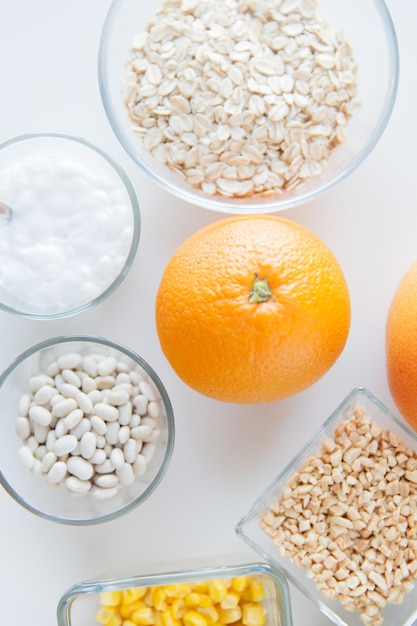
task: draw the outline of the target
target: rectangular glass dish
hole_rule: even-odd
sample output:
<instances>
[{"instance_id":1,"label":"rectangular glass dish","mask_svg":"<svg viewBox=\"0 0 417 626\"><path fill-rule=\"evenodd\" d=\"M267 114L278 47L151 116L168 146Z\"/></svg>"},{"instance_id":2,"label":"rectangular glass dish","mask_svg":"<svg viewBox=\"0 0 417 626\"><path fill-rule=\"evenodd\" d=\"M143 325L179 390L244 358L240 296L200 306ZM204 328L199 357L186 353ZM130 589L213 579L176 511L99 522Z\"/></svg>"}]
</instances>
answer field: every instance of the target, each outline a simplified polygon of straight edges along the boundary
<instances>
[{"instance_id":1,"label":"rectangular glass dish","mask_svg":"<svg viewBox=\"0 0 417 626\"><path fill-rule=\"evenodd\" d=\"M238 580L236 588L243 599L245 592L239 590L239 580L255 580L257 587L262 586L262 599L252 604L260 604L264 615L264 626L292 626L292 618L290 596L287 582L284 576L269 564L251 563L252 564L196 568L192 569L175 569L165 572L136 575L118 576L88 581L77 584L67 590L60 600L57 609L58 626L93 626L100 623L115 626L119 623L120 612L129 620L129 624L139 624L142 618L150 624L159 624L168 626L168 622L180 625L187 623L180 612L172 621L172 613L167 619L162 614L166 606L162 606L164 593L168 596L171 589L176 601L174 605L178 608L180 601L184 604L185 598L180 588L195 583L214 581L215 585L224 581L229 585L234 581ZM218 605L214 601L210 603L207 593L202 594L201 589L196 589L199 593L190 595L202 597L201 603L198 599L196 604L205 604L204 620L208 626L213 623L213 605ZM186 610L192 609L189 620L197 626L204 622L195 614L198 610L196 605L191 606L191 601ZM144 606L145 590L153 592L153 612ZM135 614L125 604L133 599L133 594L137 594L138 600L135 605L144 612ZM116 606L115 615L111 616L112 606L108 612L102 608L104 600ZM237 622L232 610L229 623L243 624L242 620ZM154 592L157 587L161 590L157 600ZM253 626L258 622L255 610ZM166 598L167 604L171 605L170 599ZM207 600L211 608L205 606Z\"/></svg>"},{"instance_id":2,"label":"rectangular glass dish","mask_svg":"<svg viewBox=\"0 0 417 626\"><path fill-rule=\"evenodd\" d=\"M257 499L236 525L236 533L262 557L278 569L331 620L339 626L412 626L417 618L417 436L366 389L359 388L352 391L325 422L316 434Z\"/></svg>"}]
</instances>

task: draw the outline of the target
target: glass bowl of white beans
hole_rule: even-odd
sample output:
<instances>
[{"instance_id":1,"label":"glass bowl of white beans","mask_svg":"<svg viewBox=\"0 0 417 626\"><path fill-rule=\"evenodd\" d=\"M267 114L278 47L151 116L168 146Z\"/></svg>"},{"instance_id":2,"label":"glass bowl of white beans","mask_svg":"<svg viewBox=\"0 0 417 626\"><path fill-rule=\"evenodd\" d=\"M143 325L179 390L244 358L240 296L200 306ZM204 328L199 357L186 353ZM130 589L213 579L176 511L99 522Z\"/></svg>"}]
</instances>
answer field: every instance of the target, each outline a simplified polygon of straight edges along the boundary
<instances>
[{"instance_id":1,"label":"glass bowl of white beans","mask_svg":"<svg viewBox=\"0 0 417 626\"><path fill-rule=\"evenodd\" d=\"M270 484L237 523L236 533L260 555L278 569L332 621L339 626L412 626L417 617L417 435L403 420L398 418L367 389L359 388L353 390L326 420L316 434Z\"/></svg>"},{"instance_id":2,"label":"glass bowl of white beans","mask_svg":"<svg viewBox=\"0 0 417 626\"><path fill-rule=\"evenodd\" d=\"M59 626L80 626L97 623L107 626L121 622L120 617L130 624L153 623L166 623L174 618L176 626L207 626L218 619L218 623L238 623L244 626L292 626L291 600L287 581L279 571L265 563L223 563L224 557L216 558L216 565L200 559L198 564L156 565L153 571L136 570L104 578L86 581L75 585L66 591L59 601L57 613Z\"/></svg>"},{"instance_id":3,"label":"glass bowl of white beans","mask_svg":"<svg viewBox=\"0 0 417 626\"><path fill-rule=\"evenodd\" d=\"M393 23L383 0L285 0L258 0L248 3L215 0L170 2L166 0L150 3L143 0L113 0L103 27L99 52L99 82L103 104L110 123L121 144L136 164L167 191L192 204L226 213L252 213L277 211L305 203L320 196L352 173L376 146L388 122L395 102L398 83L398 47Z\"/></svg>"},{"instance_id":4,"label":"glass bowl of white beans","mask_svg":"<svg viewBox=\"0 0 417 626\"><path fill-rule=\"evenodd\" d=\"M140 211L134 188L123 170L102 150L83 139L56 133L40 133L16 137L0 145L0 308L10 313L33 319L53 319L67 317L85 311L102 302L115 291L130 269L137 251L140 234Z\"/></svg>"},{"instance_id":5,"label":"glass bowl of white beans","mask_svg":"<svg viewBox=\"0 0 417 626\"><path fill-rule=\"evenodd\" d=\"M52 521L76 525L89 525L114 519L134 509L150 496L165 475L173 452L175 429L171 403L163 384L151 367L136 353L124 346L100 337L74 335L53 338L33 346L19 356L0 376L0 400L2 407L2 436L0 440L0 482L15 501L33 513Z\"/></svg>"}]
</instances>

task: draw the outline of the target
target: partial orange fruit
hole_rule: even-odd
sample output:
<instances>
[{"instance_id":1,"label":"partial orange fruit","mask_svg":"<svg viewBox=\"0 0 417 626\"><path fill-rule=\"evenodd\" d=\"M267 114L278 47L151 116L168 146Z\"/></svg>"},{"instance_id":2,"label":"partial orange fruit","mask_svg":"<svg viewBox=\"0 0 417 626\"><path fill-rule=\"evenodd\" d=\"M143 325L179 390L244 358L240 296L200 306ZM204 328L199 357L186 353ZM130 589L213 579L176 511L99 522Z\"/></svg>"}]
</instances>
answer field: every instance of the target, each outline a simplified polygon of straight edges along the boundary
<instances>
[{"instance_id":1,"label":"partial orange fruit","mask_svg":"<svg viewBox=\"0 0 417 626\"><path fill-rule=\"evenodd\" d=\"M323 376L335 362L345 346L350 326L350 298L344 275L336 258L326 245L313 233L298 223L272 215L230 217L215 222L196 232L178 248L168 263L159 286L156 302L156 326L163 352L178 376L188 385L205 396L232 403L264 403L284 398L307 388Z\"/></svg>"},{"instance_id":2,"label":"partial orange fruit","mask_svg":"<svg viewBox=\"0 0 417 626\"><path fill-rule=\"evenodd\" d=\"M391 394L400 412L413 428L417 431L417 260L411 266L402 278L392 299L388 313L386 328L386 362L388 381Z\"/></svg>"}]
</instances>

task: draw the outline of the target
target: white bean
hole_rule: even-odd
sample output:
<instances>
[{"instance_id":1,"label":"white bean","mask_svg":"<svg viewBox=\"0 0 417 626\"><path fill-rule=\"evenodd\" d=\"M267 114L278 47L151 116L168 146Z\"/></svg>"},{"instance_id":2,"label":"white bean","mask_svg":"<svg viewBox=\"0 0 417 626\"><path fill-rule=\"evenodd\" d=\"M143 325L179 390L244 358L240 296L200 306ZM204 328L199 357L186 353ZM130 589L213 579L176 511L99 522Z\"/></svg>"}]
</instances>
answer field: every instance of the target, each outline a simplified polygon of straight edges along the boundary
<instances>
[{"instance_id":1,"label":"white bean","mask_svg":"<svg viewBox=\"0 0 417 626\"><path fill-rule=\"evenodd\" d=\"M53 484L58 484L63 480L67 473L67 467L65 462L61 461L56 461L49 470L47 474L48 480Z\"/></svg>"},{"instance_id":2,"label":"white bean","mask_svg":"<svg viewBox=\"0 0 417 626\"><path fill-rule=\"evenodd\" d=\"M92 415L90 419L90 422L92 427L94 431L101 435L105 435L107 433L107 429L108 427L106 423L102 418L97 415Z\"/></svg>"},{"instance_id":3,"label":"white bean","mask_svg":"<svg viewBox=\"0 0 417 626\"><path fill-rule=\"evenodd\" d=\"M80 423L83 418L84 415L82 411L78 408L70 412L64 419L64 423L67 429L70 430L74 428Z\"/></svg>"},{"instance_id":4,"label":"white bean","mask_svg":"<svg viewBox=\"0 0 417 626\"><path fill-rule=\"evenodd\" d=\"M68 433L68 431L65 425L65 423L64 418L60 418L62 419L59 419L55 426L55 435L57 439L63 436Z\"/></svg>"},{"instance_id":5,"label":"white bean","mask_svg":"<svg viewBox=\"0 0 417 626\"><path fill-rule=\"evenodd\" d=\"M106 444L107 443L104 435L96 434L96 444L97 448L104 448Z\"/></svg>"},{"instance_id":6,"label":"white bean","mask_svg":"<svg viewBox=\"0 0 417 626\"><path fill-rule=\"evenodd\" d=\"M117 408L108 404L100 402L94 405L94 414L109 422L117 421L119 416L119 412Z\"/></svg>"},{"instance_id":7,"label":"white bean","mask_svg":"<svg viewBox=\"0 0 417 626\"><path fill-rule=\"evenodd\" d=\"M46 441L47 435L49 431L49 427L48 426L44 426L37 423L34 423L33 430L33 435L38 444L44 444Z\"/></svg>"},{"instance_id":8,"label":"white bean","mask_svg":"<svg viewBox=\"0 0 417 626\"><path fill-rule=\"evenodd\" d=\"M123 450L119 448L114 448L111 453L110 457L110 461L112 466L112 469L119 469L124 465L125 461Z\"/></svg>"},{"instance_id":9,"label":"white bean","mask_svg":"<svg viewBox=\"0 0 417 626\"><path fill-rule=\"evenodd\" d=\"M135 476L142 476L145 472L147 468L147 461L145 457L141 454L138 454L133 464L133 469Z\"/></svg>"},{"instance_id":10,"label":"white bean","mask_svg":"<svg viewBox=\"0 0 417 626\"><path fill-rule=\"evenodd\" d=\"M129 485L133 483L135 479L135 475L133 471L132 465L128 463L124 463L123 467L116 469L116 473L122 485Z\"/></svg>"},{"instance_id":11,"label":"white bean","mask_svg":"<svg viewBox=\"0 0 417 626\"><path fill-rule=\"evenodd\" d=\"M103 463L95 465L95 469L97 473L102 474L108 474L113 472L115 468L114 467L110 459L106 459Z\"/></svg>"},{"instance_id":12,"label":"white bean","mask_svg":"<svg viewBox=\"0 0 417 626\"><path fill-rule=\"evenodd\" d=\"M82 436L80 440L80 452L82 457L89 460L91 459L96 451L96 436L90 431L86 431Z\"/></svg>"},{"instance_id":13,"label":"white bean","mask_svg":"<svg viewBox=\"0 0 417 626\"><path fill-rule=\"evenodd\" d=\"M32 451L33 454L39 445L39 443L33 435L29 437L26 442L26 446Z\"/></svg>"},{"instance_id":14,"label":"white bean","mask_svg":"<svg viewBox=\"0 0 417 626\"><path fill-rule=\"evenodd\" d=\"M97 376L95 379L97 385L97 389L101 390L104 389L108 389L113 387L115 383L115 378L112 376Z\"/></svg>"},{"instance_id":15,"label":"white bean","mask_svg":"<svg viewBox=\"0 0 417 626\"><path fill-rule=\"evenodd\" d=\"M33 466L34 462L34 457L33 453L29 447L25 445L20 448L19 447L18 454L19 458L22 464L26 469L31 470Z\"/></svg>"},{"instance_id":16,"label":"white bean","mask_svg":"<svg viewBox=\"0 0 417 626\"><path fill-rule=\"evenodd\" d=\"M120 425L117 421L113 422L108 423L107 428L107 432L105 436L106 439L109 444L113 445L117 444L119 440L118 437L119 437Z\"/></svg>"},{"instance_id":17,"label":"white bean","mask_svg":"<svg viewBox=\"0 0 417 626\"><path fill-rule=\"evenodd\" d=\"M118 442L123 445L127 442L130 437L130 427L126 425L127 426L123 426L119 429L118 436Z\"/></svg>"},{"instance_id":18,"label":"white bean","mask_svg":"<svg viewBox=\"0 0 417 626\"><path fill-rule=\"evenodd\" d=\"M141 453L145 458L148 464L151 461L154 455L156 450L156 446L154 442L149 442L144 445L142 449Z\"/></svg>"},{"instance_id":19,"label":"white bean","mask_svg":"<svg viewBox=\"0 0 417 626\"><path fill-rule=\"evenodd\" d=\"M128 376L132 368L131 364L126 362L126 361L119 360L117 363L117 367L116 368L118 373L125 375L126 373ZM129 379L130 381L130 377L129 375Z\"/></svg>"},{"instance_id":20,"label":"white bean","mask_svg":"<svg viewBox=\"0 0 417 626\"><path fill-rule=\"evenodd\" d=\"M152 427L149 425L145 425L141 424L131 429L131 435L134 439L138 440L142 440L142 441L147 438L152 434Z\"/></svg>"},{"instance_id":21,"label":"white bean","mask_svg":"<svg viewBox=\"0 0 417 626\"><path fill-rule=\"evenodd\" d=\"M133 413L135 414L132 414L129 424L129 425L131 429L136 427L137 426L141 423L141 418L137 413Z\"/></svg>"},{"instance_id":22,"label":"white bean","mask_svg":"<svg viewBox=\"0 0 417 626\"><path fill-rule=\"evenodd\" d=\"M52 409L58 402L60 402L66 398L59 393L58 393L51 397L51 398L49 403Z\"/></svg>"},{"instance_id":23,"label":"white bean","mask_svg":"<svg viewBox=\"0 0 417 626\"><path fill-rule=\"evenodd\" d=\"M40 460L45 456L46 452L46 446L42 444L41 446L40 444L34 453L34 457Z\"/></svg>"},{"instance_id":24,"label":"white bean","mask_svg":"<svg viewBox=\"0 0 417 626\"><path fill-rule=\"evenodd\" d=\"M75 397L77 403L79 408L83 411L84 414L89 414L92 412L93 408L93 403L90 397L85 393L81 391L77 390L77 393Z\"/></svg>"},{"instance_id":25,"label":"white bean","mask_svg":"<svg viewBox=\"0 0 417 626\"><path fill-rule=\"evenodd\" d=\"M97 376L97 363L95 359L93 357L89 356L84 356L82 360L82 368L87 374L93 378Z\"/></svg>"},{"instance_id":26,"label":"white bean","mask_svg":"<svg viewBox=\"0 0 417 626\"><path fill-rule=\"evenodd\" d=\"M108 376L114 373L116 369L117 363L116 359L112 356L108 356L99 362L97 366L97 371L100 376Z\"/></svg>"},{"instance_id":27,"label":"white bean","mask_svg":"<svg viewBox=\"0 0 417 626\"><path fill-rule=\"evenodd\" d=\"M117 369L119 372L116 377L116 385L118 386L122 384L131 384L130 379L130 375L129 377L128 371L120 371L119 368L120 363L118 363Z\"/></svg>"},{"instance_id":28,"label":"white bean","mask_svg":"<svg viewBox=\"0 0 417 626\"><path fill-rule=\"evenodd\" d=\"M28 416L29 410L31 403L31 396L28 394L23 394L20 398L18 404L18 412L20 416Z\"/></svg>"},{"instance_id":29,"label":"white bean","mask_svg":"<svg viewBox=\"0 0 417 626\"><path fill-rule=\"evenodd\" d=\"M49 377L53 378L59 373L60 369L57 362L55 361L48 365L48 366L46 369L46 373Z\"/></svg>"},{"instance_id":30,"label":"white bean","mask_svg":"<svg viewBox=\"0 0 417 626\"><path fill-rule=\"evenodd\" d=\"M137 455L136 443L135 439L130 438L124 445L123 448L123 452L125 460L128 463L133 463Z\"/></svg>"},{"instance_id":31,"label":"white bean","mask_svg":"<svg viewBox=\"0 0 417 626\"><path fill-rule=\"evenodd\" d=\"M89 459L91 463L95 465L99 465L103 464L106 460L106 454L104 450L99 448L95 450L95 451L91 458ZM113 465L112 468L113 470Z\"/></svg>"},{"instance_id":32,"label":"white bean","mask_svg":"<svg viewBox=\"0 0 417 626\"><path fill-rule=\"evenodd\" d=\"M55 387L48 385L43 385L34 395L34 401L36 404L43 405L47 404L49 402L53 395L56 395L58 393Z\"/></svg>"},{"instance_id":33,"label":"white bean","mask_svg":"<svg viewBox=\"0 0 417 626\"><path fill-rule=\"evenodd\" d=\"M77 374L71 369L63 369L61 373L62 376L65 382L66 383L72 385L77 388L81 388L81 380ZM61 393L63 393L62 390L61 388Z\"/></svg>"},{"instance_id":34,"label":"white bean","mask_svg":"<svg viewBox=\"0 0 417 626\"><path fill-rule=\"evenodd\" d=\"M55 430L50 430L47 435L46 441L45 444L48 451L48 452L53 450L53 447L57 438Z\"/></svg>"},{"instance_id":35,"label":"white bean","mask_svg":"<svg viewBox=\"0 0 417 626\"><path fill-rule=\"evenodd\" d=\"M45 474L47 474L53 465L57 460L57 458L55 454L51 451L47 451L43 457L42 459L41 466L41 472Z\"/></svg>"},{"instance_id":36,"label":"white bean","mask_svg":"<svg viewBox=\"0 0 417 626\"><path fill-rule=\"evenodd\" d=\"M29 381L29 387L30 391L34 394L35 393L43 386L48 384L53 385L53 379L48 376L44 374L40 374L38 375L32 376Z\"/></svg>"},{"instance_id":37,"label":"white bean","mask_svg":"<svg viewBox=\"0 0 417 626\"><path fill-rule=\"evenodd\" d=\"M30 435L31 430L30 425L30 423L27 417L21 416L16 419L15 430L16 428L16 433L19 438L23 440L27 439Z\"/></svg>"},{"instance_id":38,"label":"white bean","mask_svg":"<svg viewBox=\"0 0 417 626\"><path fill-rule=\"evenodd\" d=\"M93 405L100 402L102 399L103 398L102 393L100 390L96 389L93 390L87 393L88 396L93 404Z\"/></svg>"},{"instance_id":39,"label":"white bean","mask_svg":"<svg viewBox=\"0 0 417 626\"><path fill-rule=\"evenodd\" d=\"M125 426L129 424L132 414L132 406L130 402L127 403L119 407L119 423L121 426Z\"/></svg>"},{"instance_id":40,"label":"white bean","mask_svg":"<svg viewBox=\"0 0 417 626\"><path fill-rule=\"evenodd\" d=\"M154 401L150 401L148 405L148 415L152 418L158 418L160 414L160 406L158 402Z\"/></svg>"},{"instance_id":41,"label":"white bean","mask_svg":"<svg viewBox=\"0 0 417 626\"><path fill-rule=\"evenodd\" d=\"M93 466L85 458L72 456L67 459L67 468L69 473L75 476L81 480L89 480L93 476L94 472Z\"/></svg>"},{"instance_id":42,"label":"white bean","mask_svg":"<svg viewBox=\"0 0 417 626\"><path fill-rule=\"evenodd\" d=\"M94 379L94 378L87 376L83 378L81 387L83 392L87 394L88 393L94 390L97 390L97 385Z\"/></svg>"},{"instance_id":43,"label":"white bean","mask_svg":"<svg viewBox=\"0 0 417 626\"><path fill-rule=\"evenodd\" d=\"M148 402L148 398L144 395L142 394L138 394L134 397L133 402L133 407L136 413L141 416L146 415L147 411Z\"/></svg>"},{"instance_id":44,"label":"white bean","mask_svg":"<svg viewBox=\"0 0 417 626\"><path fill-rule=\"evenodd\" d=\"M109 499L113 497L117 494L117 488L115 487L106 488L102 488L95 486L94 486L91 491L92 494L94 498L98 500L102 500Z\"/></svg>"},{"instance_id":45,"label":"white bean","mask_svg":"<svg viewBox=\"0 0 417 626\"><path fill-rule=\"evenodd\" d=\"M59 457L72 452L76 447L78 443L77 439L74 435L66 434L56 440L53 449L54 453Z\"/></svg>"},{"instance_id":46,"label":"white bean","mask_svg":"<svg viewBox=\"0 0 417 626\"><path fill-rule=\"evenodd\" d=\"M118 390L110 391L107 396L107 400L109 404L119 407L126 404L129 400L129 395L127 391L122 389Z\"/></svg>"},{"instance_id":47,"label":"white bean","mask_svg":"<svg viewBox=\"0 0 417 626\"><path fill-rule=\"evenodd\" d=\"M67 489L75 493L87 493L91 488L91 482L87 480L81 480L75 476L69 476L65 482Z\"/></svg>"},{"instance_id":48,"label":"white bean","mask_svg":"<svg viewBox=\"0 0 417 626\"><path fill-rule=\"evenodd\" d=\"M44 407L37 405L33 405L29 410L29 417L37 424L44 426L49 426L52 420L52 416L51 412Z\"/></svg>"},{"instance_id":49,"label":"white bean","mask_svg":"<svg viewBox=\"0 0 417 626\"><path fill-rule=\"evenodd\" d=\"M113 474L103 474L95 477L94 481L97 486L108 489L109 488L117 486L119 482L119 478L116 474L112 473Z\"/></svg>"},{"instance_id":50,"label":"white bean","mask_svg":"<svg viewBox=\"0 0 417 626\"><path fill-rule=\"evenodd\" d=\"M138 385L140 392L146 396L149 401L156 401L157 397L155 392L150 383L144 380L141 380Z\"/></svg>"},{"instance_id":51,"label":"white bean","mask_svg":"<svg viewBox=\"0 0 417 626\"><path fill-rule=\"evenodd\" d=\"M57 364L60 370L68 369L74 369L78 368L82 364L83 360L82 356L78 353L74 352L69 352L63 355L61 355L57 360Z\"/></svg>"},{"instance_id":52,"label":"white bean","mask_svg":"<svg viewBox=\"0 0 417 626\"><path fill-rule=\"evenodd\" d=\"M70 434L71 434L75 435L80 441L84 434L90 431L91 431L91 423L89 419L85 417L83 417L79 424L74 428L71 429Z\"/></svg>"},{"instance_id":53,"label":"white bean","mask_svg":"<svg viewBox=\"0 0 417 626\"><path fill-rule=\"evenodd\" d=\"M52 414L57 417L64 417L77 408L77 404L74 398L66 398L55 404L52 409Z\"/></svg>"},{"instance_id":54,"label":"white bean","mask_svg":"<svg viewBox=\"0 0 417 626\"><path fill-rule=\"evenodd\" d=\"M61 395L62 395L66 398L74 398L74 400L79 392L79 389L74 385L68 382L66 382L61 385L60 390Z\"/></svg>"}]
</instances>

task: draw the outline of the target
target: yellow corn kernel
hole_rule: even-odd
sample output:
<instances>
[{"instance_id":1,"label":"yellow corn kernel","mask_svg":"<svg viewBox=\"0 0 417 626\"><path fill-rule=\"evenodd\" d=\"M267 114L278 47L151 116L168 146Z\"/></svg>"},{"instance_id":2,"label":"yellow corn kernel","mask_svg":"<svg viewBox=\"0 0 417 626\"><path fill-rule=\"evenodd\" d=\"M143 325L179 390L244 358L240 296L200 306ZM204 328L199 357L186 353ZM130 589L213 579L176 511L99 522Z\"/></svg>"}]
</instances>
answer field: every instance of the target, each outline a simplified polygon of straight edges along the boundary
<instances>
[{"instance_id":1,"label":"yellow corn kernel","mask_svg":"<svg viewBox=\"0 0 417 626\"><path fill-rule=\"evenodd\" d=\"M209 581L208 591L211 598L214 602L221 603L224 598L226 597L227 593L227 587L224 581L220 579L217 579Z\"/></svg>"},{"instance_id":2,"label":"yellow corn kernel","mask_svg":"<svg viewBox=\"0 0 417 626\"><path fill-rule=\"evenodd\" d=\"M181 619L183 615L187 609L187 606L184 598L174 598L171 605L169 608L174 619Z\"/></svg>"},{"instance_id":3,"label":"yellow corn kernel","mask_svg":"<svg viewBox=\"0 0 417 626\"><path fill-rule=\"evenodd\" d=\"M199 601L198 606L204 608L206 608L213 605L213 601L210 595L208 594L200 593L199 596Z\"/></svg>"},{"instance_id":4,"label":"yellow corn kernel","mask_svg":"<svg viewBox=\"0 0 417 626\"><path fill-rule=\"evenodd\" d=\"M152 608L148 606L144 606L135 610L131 615L130 618L137 626L152 626L156 622L154 612Z\"/></svg>"},{"instance_id":5,"label":"yellow corn kernel","mask_svg":"<svg viewBox=\"0 0 417 626\"><path fill-rule=\"evenodd\" d=\"M143 600L137 600L135 601L125 605L122 601L122 603L119 608L119 611L122 617L126 618L130 618L132 614L136 611L147 607L147 606Z\"/></svg>"},{"instance_id":6,"label":"yellow corn kernel","mask_svg":"<svg viewBox=\"0 0 417 626\"><path fill-rule=\"evenodd\" d=\"M101 592L100 595L100 603L104 606L118 606L120 603L122 599L122 595L121 591L109 591L105 592Z\"/></svg>"},{"instance_id":7,"label":"yellow corn kernel","mask_svg":"<svg viewBox=\"0 0 417 626\"><path fill-rule=\"evenodd\" d=\"M245 590L241 594L241 600L245 602L257 602L264 599L264 592L263 587L261 582L257 580L251 580Z\"/></svg>"},{"instance_id":8,"label":"yellow corn kernel","mask_svg":"<svg viewBox=\"0 0 417 626\"><path fill-rule=\"evenodd\" d=\"M170 609L165 609L167 610L162 611L161 615L162 619L162 625L165 626L180 626L181 624L180 620L174 618Z\"/></svg>"},{"instance_id":9,"label":"yellow corn kernel","mask_svg":"<svg viewBox=\"0 0 417 626\"><path fill-rule=\"evenodd\" d=\"M111 618L106 624L106 626L121 626L123 621L120 615L118 614L116 614L111 617Z\"/></svg>"},{"instance_id":10,"label":"yellow corn kernel","mask_svg":"<svg viewBox=\"0 0 417 626\"><path fill-rule=\"evenodd\" d=\"M219 614L215 606L212 605L208 607L198 607L197 610L200 614L204 616L207 622L207 624L211 625L217 623L219 619Z\"/></svg>"},{"instance_id":11,"label":"yellow corn kernel","mask_svg":"<svg viewBox=\"0 0 417 626\"><path fill-rule=\"evenodd\" d=\"M146 594L147 588L145 587L136 588L126 589L122 591L122 598L121 602L123 605L132 603L140 599Z\"/></svg>"},{"instance_id":12,"label":"yellow corn kernel","mask_svg":"<svg viewBox=\"0 0 417 626\"><path fill-rule=\"evenodd\" d=\"M228 609L224 609L220 608L219 613L219 621L225 624L230 624L236 622L241 619L242 614L240 606L234 608Z\"/></svg>"},{"instance_id":13,"label":"yellow corn kernel","mask_svg":"<svg viewBox=\"0 0 417 626\"><path fill-rule=\"evenodd\" d=\"M240 594L234 591L228 591L226 595L220 604L222 609L229 609L234 608L238 606L240 601Z\"/></svg>"},{"instance_id":14,"label":"yellow corn kernel","mask_svg":"<svg viewBox=\"0 0 417 626\"><path fill-rule=\"evenodd\" d=\"M184 601L185 599L185 604L189 607L195 607L199 605L200 594L199 593L195 591L191 591L190 593L185 596Z\"/></svg>"},{"instance_id":15,"label":"yellow corn kernel","mask_svg":"<svg viewBox=\"0 0 417 626\"><path fill-rule=\"evenodd\" d=\"M167 600L165 592L163 587L155 587L152 594L152 601L154 608L158 611L163 611L167 609Z\"/></svg>"},{"instance_id":16,"label":"yellow corn kernel","mask_svg":"<svg viewBox=\"0 0 417 626\"><path fill-rule=\"evenodd\" d=\"M194 583L193 587L193 591L195 591L198 593L208 593L209 583L210 582L206 580L202 580Z\"/></svg>"},{"instance_id":17,"label":"yellow corn kernel","mask_svg":"<svg viewBox=\"0 0 417 626\"><path fill-rule=\"evenodd\" d=\"M232 580L231 585L233 590L238 593L242 593L245 588L247 587L248 583L248 576L239 576L241 577L236 577L232 578Z\"/></svg>"},{"instance_id":18,"label":"yellow corn kernel","mask_svg":"<svg viewBox=\"0 0 417 626\"><path fill-rule=\"evenodd\" d=\"M97 613L96 617L96 621L101 624L106 625L112 617L114 614L115 609L112 607L102 606L104 607L100 607L99 611Z\"/></svg>"},{"instance_id":19,"label":"yellow corn kernel","mask_svg":"<svg viewBox=\"0 0 417 626\"><path fill-rule=\"evenodd\" d=\"M196 611L192 610L189 610L184 613L183 620L184 626L207 626L207 621L203 615Z\"/></svg>"},{"instance_id":20,"label":"yellow corn kernel","mask_svg":"<svg viewBox=\"0 0 417 626\"><path fill-rule=\"evenodd\" d=\"M176 584L172 584L165 587L165 592L167 597L178 598L185 598L188 593L190 593L191 589L190 585L183 583Z\"/></svg>"},{"instance_id":21,"label":"yellow corn kernel","mask_svg":"<svg viewBox=\"0 0 417 626\"><path fill-rule=\"evenodd\" d=\"M266 614L262 604L252 603L247 604L243 605L242 614L242 623L246 626L264 626L266 619Z\"/></svg>"},{"instance_id":22,"label":"yellow corn kernel","mask_svg":"<svg viewBox=\"0 0 417 626\"><path fill-rule=\"evenodd\" d=\"M264 599L264 591L262 583L258 580L251 580L249 585L250 587L252 599L254 602L258 602Z\"/></svg>"}]
</instances>

